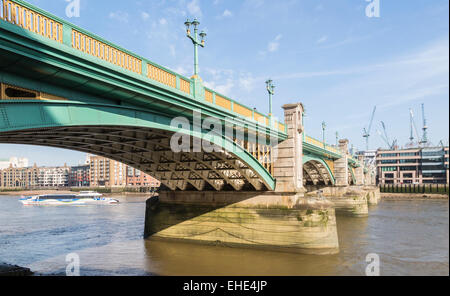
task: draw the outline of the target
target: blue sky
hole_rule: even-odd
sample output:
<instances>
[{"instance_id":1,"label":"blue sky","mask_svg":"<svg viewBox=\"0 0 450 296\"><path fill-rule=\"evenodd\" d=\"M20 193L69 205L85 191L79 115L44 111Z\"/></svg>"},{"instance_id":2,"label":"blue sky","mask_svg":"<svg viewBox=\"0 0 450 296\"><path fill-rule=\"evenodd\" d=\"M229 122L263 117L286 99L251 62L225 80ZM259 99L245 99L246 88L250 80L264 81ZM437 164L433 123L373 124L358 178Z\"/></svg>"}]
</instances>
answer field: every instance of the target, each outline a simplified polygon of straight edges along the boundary
<instances>
[{"instance_id":1,"label":"blue sky","mask_svg":"<svg viewBox=\"0 0 450 296\"><path fill-rule=\"evenodd\" d=\"M131 1L81 0L80 17L68 19L65 15L66 2L62 0L34 0L29 2L162 65L190 77L193 71L193 48L185 33L184 23L187 18L198 17L201 23L200 27L208 33L206 49L200 49L200 75L208 86L264 113L268 112L268 100L264 82L271 77L276 85L273 114L282 119L282 104L302 102L307 110L306 131L310 135L321 139L321 122L326 121L328 142L334 143L336 131L360 149L365 147L362 130L367 125L374 105L378 107L370 140L370 148L386 147L376 130L381 130L380 120L386 122L390 138L397 138L400 144L407 144L409 135L409 107L414 110L418 127L422 126L420 104L425 103L431 141L436 144L442 139L448 143L449 125L449 0L380 0L380 18L368 18L365 13L367 2L363 0L292 0L280 1L258 0L173 0ZM27 157L40 165L76 164L85 158L84 154L40 147L0 145L0 158L14 156Z\"/></svg>"}]
</instances>

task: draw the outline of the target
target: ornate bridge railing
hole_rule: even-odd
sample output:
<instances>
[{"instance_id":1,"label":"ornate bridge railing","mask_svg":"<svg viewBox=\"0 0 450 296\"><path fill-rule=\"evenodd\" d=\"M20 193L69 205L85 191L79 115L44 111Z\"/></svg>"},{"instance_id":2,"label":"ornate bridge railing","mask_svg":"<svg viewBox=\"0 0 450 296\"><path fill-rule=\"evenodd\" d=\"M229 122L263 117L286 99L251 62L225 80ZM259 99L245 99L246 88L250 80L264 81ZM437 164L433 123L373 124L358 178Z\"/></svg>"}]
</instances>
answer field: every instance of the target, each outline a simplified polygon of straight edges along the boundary
<instances>
[{"instance_id":1,"label":"ornate bridge railing","mask_svg":"<svg viewBox=\"0 0 450 296\"><path fill-rule=\"evenodd\" d=\"M2 19L11 23L19 26L29 31L43 36L60 43L63 43L63 26L61 22L56 21L52 18L48 17L34 9L17 3L15 1L1 0L2 8L0 15Z\"/></svg>"},{"instance_id":2,"label":"ornate bridge railing","mask_svg":"<svg viewBox=\"0 0 450 296\"><path fill-rule=\"evenodd\" d=\"M127 71L129 75L138 75L143 76L152 81L160 84L172 91L176 90L193 98L193 81L153 62L128 51L74 25L26 2L19 0L0 0L0 19L20 27L30 32L38 34L58 43L54 47L68 46L92 58L97 59L98 64L119 67L114 70ZM201 98L194 98L205 100L217 107L230 111L237 117L242 117L248 120L252 120L264 125L269 126L269 117L260 113L210 89L205 89L205 95ZM276 121L273 126L274 130L285 133L286 125Z\"/></svg>"},{"instance_id":3,"label":"ornate bridge railing","mask_svg":"<svg viewBox=\"0 0 450 296\"><path fill-rule=\"evenodd\" d=\"M322 150L325 153L339 157L341 156L341 152L337 149L336 148L316 139L309 136L305 135L304 142Z\"/></svg>"}]
</instances>

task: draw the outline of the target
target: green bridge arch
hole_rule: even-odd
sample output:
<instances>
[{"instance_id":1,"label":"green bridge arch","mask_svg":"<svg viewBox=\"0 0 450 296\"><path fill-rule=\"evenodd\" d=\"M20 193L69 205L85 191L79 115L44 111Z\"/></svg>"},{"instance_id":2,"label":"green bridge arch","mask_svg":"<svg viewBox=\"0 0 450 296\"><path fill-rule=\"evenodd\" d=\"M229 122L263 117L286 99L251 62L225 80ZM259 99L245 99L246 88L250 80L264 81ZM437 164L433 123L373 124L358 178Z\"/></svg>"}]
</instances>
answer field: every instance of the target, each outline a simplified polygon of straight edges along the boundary
<instances>
[{"instance_id":1,"label":"green bridge arch","mask_svg":"<svg viewBox=\"0 0 450 296\"><path fill-rule=\"evenodd\" d=\"M306 155L303 155L303 159L304 171L305 169L305 164L307 164L309 162L316 162L320 164L320 168L317 169L323 168L327 170L326 171L328 175L328 179L331 183L333 186L335 183L335 178L333 173L326 162L321 158L320 157L308 154L304 154ZM318 172L324 180L322 180L326 183L325 179L323 175L323 172L318 171Z\"/></svg>"},{"instance_id":2,"label":"green bridge arch","mask_svg":"<svg viewBox=\"0 0 450 296\"><path fill-rule=\"evenodd\" d=\"M189 136L192 142L193 138L201 139L205 134L192 130L184 130L170 125L173 117L165 114L127 106L65 101L4 101L0 102L0 143L39 145L70 149L104 156L125 163L153 176L172 190L182 190L193 189L202 190L209 186L221 191L227 185L236 190L248 189L257 190L275 190L275 180L259 161L247 151L224 136L214 136L207 140L222 149L222 153L215 152L210 154L180 152L176 153L170 152L170 137L175 133L181 133ZM156 160L152 154L160 158Z\"/></svg>"}]
</instances>

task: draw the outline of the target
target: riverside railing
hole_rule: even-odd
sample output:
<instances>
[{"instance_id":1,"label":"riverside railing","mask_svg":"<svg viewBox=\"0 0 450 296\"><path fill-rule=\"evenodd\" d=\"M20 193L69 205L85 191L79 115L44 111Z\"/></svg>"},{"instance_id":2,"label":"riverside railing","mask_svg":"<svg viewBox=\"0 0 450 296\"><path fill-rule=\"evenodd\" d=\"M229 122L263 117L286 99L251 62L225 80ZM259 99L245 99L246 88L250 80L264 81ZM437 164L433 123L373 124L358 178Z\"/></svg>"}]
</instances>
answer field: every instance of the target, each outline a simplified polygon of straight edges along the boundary
<instances>
[{"instance_id":1,"label":"riverside railing","mask_svg":"<svg viewBox=\"0 0 450 296\"><path fill-rule=\"evenodd\" d=\"M449 194L449 184L382 184L378 186L380 187L380 192L387 193L406 193L427 194Z\"/></svg>"},{"instance_id":2,"label":"riverside railing","mask_svg":"<svg viewBox=\"0 0 450 296\"><path fill-rule=\"evenodd\" d=\"M323 142L309 136L305 136L304 141L307 143L312 145L316 147L332 153L337 155L341 155L340 151L334 147L327 144L324 144Z\"/></svg>"},{"instance_id":3,"label":"riverside railing","mask_svg":"<svg viewBox=\"0 0 450 296\"><path fill-rule=\"evenodd\" d=\"M28 31L42 36L59 44L54 46L68 46L86 55L97 59L99 64L117 67L115 70L120 70L145 77L150 80L193 97L193 83L192 79L187 78L128 51L74 25L26 2L19 0L0 0L0 19L20 27ZM214 91L205 88L205 95L200 98L194 98L204 100L216 106L232 112L237 116L252 120L264 125L269 126L270 122L269 117L249 108ZM286 125L280 122L275 121L273 128L281 132L286 133Z\"/></svg>"}]
</instances>

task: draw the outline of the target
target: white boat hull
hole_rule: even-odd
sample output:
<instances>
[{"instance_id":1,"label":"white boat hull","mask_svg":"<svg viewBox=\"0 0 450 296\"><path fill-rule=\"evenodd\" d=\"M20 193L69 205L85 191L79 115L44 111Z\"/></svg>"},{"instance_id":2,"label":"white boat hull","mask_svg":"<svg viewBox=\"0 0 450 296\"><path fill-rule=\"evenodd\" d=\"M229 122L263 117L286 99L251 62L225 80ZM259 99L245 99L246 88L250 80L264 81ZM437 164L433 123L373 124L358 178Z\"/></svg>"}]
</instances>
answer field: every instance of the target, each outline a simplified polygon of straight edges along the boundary
<instances>
[{"instance_id":1,"label":"white boat hull","mask_svg":"<svg viewBox=\"0 0 450 296\"><path fill-rule=\"evenodd\" d=\"M81 195L81 196L66 198L49 198L48 196L44 199L39 198L39 196L21 198L20 201L23 205L97 205L114 204L118 204L119 201L111 198L97 197L85 197Z\"/></svg>"}]
</instances>

